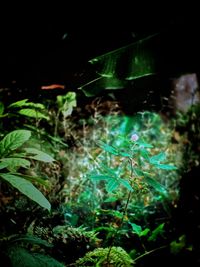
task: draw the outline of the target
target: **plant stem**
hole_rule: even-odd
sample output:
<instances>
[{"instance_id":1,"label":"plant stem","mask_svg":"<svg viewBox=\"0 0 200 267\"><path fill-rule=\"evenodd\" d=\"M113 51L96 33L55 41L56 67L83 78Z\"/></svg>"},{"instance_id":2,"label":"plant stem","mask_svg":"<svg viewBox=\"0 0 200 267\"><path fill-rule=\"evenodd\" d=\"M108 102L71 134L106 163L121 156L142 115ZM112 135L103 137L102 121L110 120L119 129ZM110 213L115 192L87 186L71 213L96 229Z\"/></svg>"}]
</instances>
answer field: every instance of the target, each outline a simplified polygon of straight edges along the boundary
<instances>
[{"instance_id":1,"label":"plant stem","mask_svg":"<svg viewBox=\"0 0 200 267\"><path fill-rule=\"evenodd\" d=\"M131 198L131 193L133 192L129 191L128 196L123 212L122 216L121 221L116 232L115 234L114 232L111 242L107 256L107 261L108 265L110 263L108 262L112 247L116 236L121 229L123 225L127 210L128 206L129 203ZM132 160L130 157L129 159L131 167L131 170L130 177L133 178L133 167Z\"/></svg>"},{"instance_id":2,"label":"plant stem","mask_svg":"<svg viewBox=\"0 0 200 267\"><path fill-rule=\"evenodd\" d=\"M167 247L167 245L163 245L165 246L162 246L158 248L148 251L134 259L134 262L137 261L142 258L150 254L162 249Z\"/></svg>"}]
</instances>

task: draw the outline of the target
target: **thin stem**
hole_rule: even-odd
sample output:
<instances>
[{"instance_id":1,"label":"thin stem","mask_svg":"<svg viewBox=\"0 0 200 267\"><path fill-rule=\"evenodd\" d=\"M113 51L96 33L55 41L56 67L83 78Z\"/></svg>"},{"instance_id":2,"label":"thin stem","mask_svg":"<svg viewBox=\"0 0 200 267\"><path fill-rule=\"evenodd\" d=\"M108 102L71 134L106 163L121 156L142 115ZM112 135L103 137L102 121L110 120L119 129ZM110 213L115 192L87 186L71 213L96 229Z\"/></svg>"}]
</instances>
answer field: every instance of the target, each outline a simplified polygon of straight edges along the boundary
<instances>
[{"instance_id":1,"label":"thin stem","mask_svg":"<svg viewBox=\"0 0 200 267\"><path fill-rule=\"evenodd\" d=\"M144 257L147 255L151 254L157 251L167 247L167 245L163 245L165 246L162 246L158 248L148 251L134 259L134 263L135 262Z\"/></svg>"},{"instance_id":2,"label":"thin stem","mask_svg":"<svg viewBox=\"0 0 200 267\"><path fill-rule=\"evenodd\" d=\"M131 198L131 193L133 192L129 191L128 196L123 212L120 224L115 234L114 233L112 239L107 256L107 263L109 264L108 262L111 251L116 235L120 231L122 227L124 222L124 218L125 218L128 206L129 203ZM133 167L132 160L133 159L129 158L131 169L130 177L133 178Z\"/></svg>"}]
</instances>

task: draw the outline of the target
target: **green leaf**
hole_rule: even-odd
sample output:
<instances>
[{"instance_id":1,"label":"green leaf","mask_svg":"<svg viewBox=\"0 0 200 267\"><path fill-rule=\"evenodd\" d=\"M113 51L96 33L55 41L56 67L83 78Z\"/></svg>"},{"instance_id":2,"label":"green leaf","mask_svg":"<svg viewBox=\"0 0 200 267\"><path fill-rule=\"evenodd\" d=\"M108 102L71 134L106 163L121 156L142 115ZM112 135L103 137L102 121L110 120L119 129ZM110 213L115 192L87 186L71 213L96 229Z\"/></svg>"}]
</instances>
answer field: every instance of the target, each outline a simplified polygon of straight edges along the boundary
<instances>
[{"instance_id":1,"label":"green leaf","mask_svg":"<svg viewBox=\"0 0 200 267\"><path fill-rule=\"evenodd\" d=\"M113 178L110 178L106 185L106 190L109 194L110 193L116 189L120 184L121 183L117 180Z\"/></svg>"},{"instance_id":2,"label":"green leaf","mask_svg":"<svg viewBox=\"0 0 200 267\"><path fill-rule=\"evenodd\" d=\"M28 139L29 141L30 135L31 137L31 132L27 130L16 130L7 134L0 142L0 152L3 156L5 153L5 155L9 154L10 151L18 148L24 144Z\"/></svg>"},{"instance_id":3,"label":"green leaf","mask_svg":"<svg viewBox=\"0 0 200 267\"><path fill-rule=\"evenodd\" d=\"M106 173L111 176L114 177L118 178L117 177L116 170L114 170L102 163L99 164L101 168L100 170L102 170L100 171Z\"/></svg>"},{"instance_id":4,"label":"green leaf","mask_svg":"<svg viewBox=\"0 0 200 267\"><path fill-rule=\"evenodd\" d=\"M140 140L136 141L135 144L136 144L141 148L153 148L153 145L146 143Z\"/></svg>"},{"instance_id":5,"label":"green leaf","mask_svg":"<svg viewBox=\"0 0 200 267\"><path fill-rule=\"evenodd\" d=\"M150 229L149 228L145 228L140 234L140 238L142 236L146 236L150 231Z\"/></svg>"},{"instance_id":6,"label":"green leaf","mask_svg":"<svg viewBox=\"0 0 200 267\"><path fill-rule=\"evenodd\" d=\"M41 245L47 247L53 247L53 245L49 243L45 240L43 240L38 237L37 237L30 235L22 235L18 234L20 235L15 235L14 237L9 240L9 244L14 243L21 242L25 243L34 244Z\"/></svg>"},{"instance_id":7,"label":"green leaf","mask_svg":"<svg viewBox=\"0 0 200 267\"><path fill-rule=\"evenodd\" d=\"M63 267L65 266L53 258L49 256L43 254L30 252L27 250L19 246L12 246L8 248L8 255L12 264L12 266L21 267Z\"/></svg>"},{"instance_id":8,"label":"green leaf","mask_svg":"<svg viewBox=\"0 0 200 267\"><path fill-rule=\"evenodd\" d=\"M104 150L105 151L115 155L119 155L118 150L115 148L107 144L102 141L97 141L99 142L96 142L98 146Z\"/></svg>"},{"instance_id":9,"label":"green leaf","mask_svg":"<svg viewBox=\"0 0 200 267\"><path fill-rule=\"evenodd\" d=\"M93 174L95 175L91 174L93 175L89 175L90 179L94 180L95 181L107 180L112 179L112 177L108 175L98 174Z\"/></svg>"},{"instance_id":10,"label":"green leaf","mask_svg":"<svg viewBox=\"0 0 200 267\"><path fill-rule=\"evenodd\" d=\"M146 176L145 175L144 179L147 184L151 186L157 191L163 194L167 194L167 192L164 186L162 185L154 179L150 177Z\"/></svg>"},{"instance_id":11,"label":"green leaf","mask_svg":"<svg viewBox=\"0 0 200 267\"><path fill-rule=\"evenodd\" d=\"M151 36L144 39L134 43L117 49L92 59L89 62L92 64L94 64L97 70L97 73L103 77L113 78L121 76L124 76L124 79L129 80L133 80L137 78L152 74L154 71L154 63L155 63L153 55L150 53L149 46L151 47L153 41L155 36ZM119 73L119 63L127 62L121 69L121 73Z\"/></svg>"},{"instance_id":12,"label":"green leaf","mask_svg":"<svg viewBox=\"0 0 200 267\"><path fill-rule=\"evenodd\" d=\"M153 156L149 159L149 162L152 164L156 164L160 162L165 160L166 158L166 154L163 152L162 152L158 154Z\"/></svg>"},{"instance_id":13,"label":"green leaf","mask_svg":"<svg viewBox=\"0 0 200 267\"><path fill-rule=\"evenodd\" d=\"M148 161L149 159L149 152L147 150L143 149L142 148L140 152L142 157Z\"/></svg>"},{"instance_id":14,"label":"green leaf","mask_svg":"<svg viewBox=\"0 0 200 267\"><path fill-rule=\"evenodd\" d=\"M29 158L34 159L39 161L51 163L51 162L55 161L51 156L44 152L34 148L24 148L24 149L29 155L26 156Z\"/></svg>"},{"instance_id":15,"label":"green leaf","mask_svg":"<svg viewBox=\"0 0 200 267\"><path fill-rule=\"evenodd\" d=\"M121 178L120 180L120 184L121 184L125 187L130 191L132 191L130 192L134 191L130 184L127 180Z\"/></svg>"},{"instance_id":16,"label":"green leaf","mask_svg":"<svg viewBox=\"0 0 200 267\"><path fill-rule=\"evenodd\" d=\"M133 168L133 171L135 175L140 177L144 176L144 173L141 169L137 168Z\"/></svg>"},{"instance_id":17,"label":"green leaf","mask_svg":"<svg viewBox=\"0 0 200 267\"><path fill-rule=\"evenodd\" d=\"M185 248L186 244L186 236L184 235L180 236L177 242L176 240L171 242L170 245L170 251L171 253L176 255L177 254L184 248Z\"/></svg>"},{"instance_id":18,"label":"green leaf","mask_svg":"<svg viewBox=\"0 0 200 267\"><path fill-rule=\"evenodd\" d=\"M24 99L13 103L8 106L8 108L18 107L22 107L28 100L29 99Z\"/></svg>"},{"instance_id":19,"label":"green leaf","mask_svg":"<svg viewBox=\"0 0 200 267\"><path fill-rule=\"evenodd\" d=\"M118 200L118 198L116 197L109 197L104 200L105 203L114 202Z\"/></svg>"},{"instance_id":20,"label":"green leaf","mask_svg":"<svg viewBox=\"0 0 200 267\"><path fill-rule=\"evenodd\" d=\"M118 151L118 155L125 157L127 157L131 158L131 154L126 152L120 151Z\"/></svg>"},{"instance_id":21,"label":"green leaf","mask_svg":"<svg viewBox=\"0 0 200 267\"><path fill-rule=\"evenodd\" d=\"M50 189L51 187L50 181L48 180L44 180L43 178L36 176L32 176L19 173L14 173L14 175L16 175L30 181L30 182L37 183L41 185L45 186L45 187Z\"/></svg>"},{"instance_id":22,"label":"green leaf","mask_svg":"<svg viewBox=\"0 0 200 267\"><path fill-rule=\"evenodd\" d=\"M28 160L21 158L2 158L4 159L0 159L0 168L1 170L3 165L4 167L2 168L7 168L12 171L13 170L15 170L20 167L27 168L31 167L30 166L30 162Z\"/></svg>"},{"instance_id":23,"label":"green leaf","mask_svg":"<svg viewBox=\"0 0 200 267\"><path fill-rule=\"evenodd\" d=\"M11 104L11 105L8 106L8 108L13 108L20 107L18 108L22 107L26 107L38 109L45 109L45 106L43 104L39 103L28 102L27 103L28 99L23 99L25 100L21 100Z\"/></svg>"},{"instance_id":24,"label":"green leaf","mask_svg":"<svg viewBox=\"0 0 200 267\"><path fill-rule=\"evenodd\" d=\"M74 92L68 92L67 94L63 96L64 95L60 96L62 95L57 96L57 102L58 106L62 113L64 117L66 117L70 115L71 115L72 112L74 107L76 107L77 104L76 99L76 93Z\"/></svg>"},{"instance_id":25,"label":"green leaf","mask_svg":"<svg viewBox=\"0 0 200 267\"><path fill-rule=\"evenodd\" d=\"M156 240L158 236L158 235L162 235L164 231L163 229L165 224L166 223L163 223L161 224L153 230L152 234L151 235L148 239L148 241L156 241Z\"/></svg>"},{"instance_id":26,"label":"green leaf","mask_svg":"<svg viewBox=\"0 0 200 267\"><path fill-rule=\"evenodd\" d=\"M142 231L142 227L141 226L134 223L129 222L129 223L132 227L133 232L140 236L140 235Z\"/></svg>"},{"instance_id":27,"label":"green leaf","mask_svg":"<svg viewBox=\"0 0 200 267\"><path fill-rule=\"evenodd\" d=\"M22 109L18 111L18 113L25 116L34 118L39 119L44 119L49 120L49 117L46 115L34 109L25 108L27 109Z\"/></svg>"},{"instance_id":28,"label":"green leaf","mask_svg":"<svg viewBox=\"0 0 200 267\"><path fill-rule=\"evenodd\" d=\"M13 187L17 188L17 189L29 198L37 203L44 208L50 211L51 207L50 203L49 202L41 192L29 181L25 180L25 179L15 175L7 173L1 173L0 176L5 180L10 183Z\"/></svg>"},{"instance_id":29,"label":"green leaf","mask_svg":"<svg viewBox=\"0 0 200 267\"><path fill-rule=\"evenodd\" d=\"M155 164L155 167L159 169L168 170L177 170L177 167L173 165L159 164Z\"/></svg>"},{"instance_id":30,"label":"green leaf","mask_svg":"<svg viewBox=\"0 0 200 267\"><path fill-rule=\"evenodd\" d=\"M3 102L0 102L0 115L3 115L4 111L4 106Z\"/></svg>"}]
</instances>

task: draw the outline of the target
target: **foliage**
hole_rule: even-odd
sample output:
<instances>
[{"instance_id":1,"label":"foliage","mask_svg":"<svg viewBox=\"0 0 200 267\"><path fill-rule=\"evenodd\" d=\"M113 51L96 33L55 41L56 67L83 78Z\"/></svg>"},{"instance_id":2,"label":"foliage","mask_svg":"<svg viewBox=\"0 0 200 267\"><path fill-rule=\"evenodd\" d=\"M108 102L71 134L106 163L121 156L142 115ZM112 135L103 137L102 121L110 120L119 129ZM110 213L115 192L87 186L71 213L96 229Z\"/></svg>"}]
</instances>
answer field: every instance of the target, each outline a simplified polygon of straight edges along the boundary
<instances>
[{"instance_id":1,"label":"foliage","mask_svg":"<svg viewBox=\"0 0 200 267\"><path fill-rule=\"evenodd\" d=\"M127 138L121 137L122 141L125 146L122 147L112 146L102 141L97 143L104 151L109 153L115 156L122 157L129 160L131 165L129 170L130 174L128 178L123 178L124 173L120 174L120 170L123 170L125 164L126 164L125 160L121 161L123 166L118 165L116 169L111 169L110 167L100 163L98 170L99 173L94 174L92 173L89 177L94 181L99 181L104 180L106 183L106 189L108 193L112 193L112 192L117 190L120 185L122 185L130 191L134 191L134 189L138 189L139 183L144 183L152 187L157 191L162 194L166 194L166 189L159 182L155 180L153 172L155 168L167 170L176 170L176 166L160 163L165 160L166 156L164 152L151 156L149 149L153 147L150 144L146 143L142 140L137 140L139 137L137 134L132 135L130 142ZM136 140L132 140L135 138Z\"/></svg>"},{"instance_id":2,"label":"foliage","mask_svg":"<svg viewBox=\"0 0 200 267\"><path fill-rule=\"evenodd\" d=\"M150 75L155 74L155 66L154 55L152 55L156 52L152 50L152 45L158 35L153 35L121 48L109 52L105 54L92 59L88 62L94 65L97 74L101 77L98 77L84 85L79 88L88 96L93 96L98 94L104 89L119 89L124 88L127 84L127 82L136 79L146 76Z\"/></svg>"},{"instance_id":3,"label":"foliage","mask_svg":"<svg viewBox=\"0 0 200 267\"><path fill-rule=\"evenodd\" d=\"M7 112L6 114L1 113L2 118L3 117L17 115L19 114L25 116L32 118L38 119L42 119L49 120L49 118L45 109L45 107L43 104L39 103L29 102L28 99L24 99L19 101L18 101L11 104L6 108ZM1 101L1 105L4 106L2 102Z\"/></svg>"},{"instance_id":4,"label":"foliage","mask_svg":"<svg viewBox=\"0 0 200 267\"><path fill-rule=\"evenodd\" d=\"M36 149L28 147L28 148L22 146L31 138L31 132L27 130L16 130L11 132L4 136L4 137L0 142L0 168L1 172L0 173L0 177L7 182L31 199L36 202L45 209L50 210L50 203L45 197L33 184L30 180L34 180L44 185L48 185L46 182L39 178L35 177L31 177L27 175L23 174L24 173L18 170L23 169L29 169L31 164L30 159L32 159L44 162L52 162L55 160L46 153Z\"/></svg>"},{"instance_id":5,"label":"foliage","mask_svg":"<svg viewBox=\"0 0 200 267\"><path fill-rule=\"evenodd\" d=\"M81 240L88 240L88 243L93 244L91 243L96 244L100 242L96 235L98 234L93 231L88 231L86 228L82 227L74 228L76 227L71 227L64 225L65 226L61 226L57 225L59 226L54 227L52 231L54 238L61 239L62 239L64 243L66 243L70 240L75 239L80 240L77 242L81 242Z\"/></svg>"},{"instance_id":6,"label":"foliage","mask_svg":"<svg viewBox=\"0 0 200 267\"><path fill-rule=\"evenodd\" d=\"M110 251L110 248L98 248L93 251L86 253L86 255L82 258L76 261L76 266L81 266L79 267L88 266L98 266L109 266L107 265L115 267L113 266L120 267L118 266L125 267L133 266L134 262L125 250L120 247L112 247ZM108 254L110 255L108 259Z\"/></svg>"},{"instance_id":7,"label":"foliage","mask_svg":"<svg viewBox=\"0 0 200 267\"><path fill-rule=\"evenodd\" d=\"M49 244L49 243L36 237L25 235L14 235L0 240L1 255L1 257L3 253L9 261L10 261L12 266L27 267L25 266L36 267L41 267L45 266L50 267L60 267L65 266L53 258L45 254L40 252L36 252L37 250L41 250L42 246L48 248L53 246ZM32 246L32 250L28 247Z\"/></svg>"}]
</instances>

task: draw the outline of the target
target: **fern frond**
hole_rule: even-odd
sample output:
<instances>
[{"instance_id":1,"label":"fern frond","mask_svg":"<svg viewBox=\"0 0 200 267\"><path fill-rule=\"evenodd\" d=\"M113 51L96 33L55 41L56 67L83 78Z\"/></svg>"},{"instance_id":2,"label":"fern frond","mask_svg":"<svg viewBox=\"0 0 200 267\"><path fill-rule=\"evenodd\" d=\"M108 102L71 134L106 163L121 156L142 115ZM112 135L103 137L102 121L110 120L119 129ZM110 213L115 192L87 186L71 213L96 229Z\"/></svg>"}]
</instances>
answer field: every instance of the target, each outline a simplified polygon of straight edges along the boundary
<instances>
[{"instance_id":1,"label":"fern frond","mask_svg":"<svg viewBox=\"0 0 200 267\"><path fill-rule=\"evenodd\" d=\"M89 231L85 229L87 228L81 227L76 227L78 228L66 226L57 226L53 228L53 236L58 239L62 239L64 243L68 243L66 242L73 240L84 241L82 240L89 242L87 243L97 244L100 242L100 238L99 240L96 235L98 234L93 231Z\"/></svg>"},{"instance_id":2,"label":"fern frond","mask_svg":"<svg viewBox=\"0 0 200 267\"><path fill-rule=\"evenodd\" d=\"M86 253L86 255L76 261L76 266L84 267L91 266L108 266L105 264L109 264L109 266L116 267L129 267L134 266L134 262L129 255L123 248L119 247L112 247L110 251L110 248L98 248L90 252Z\"/></svg>"}]
</instances>

